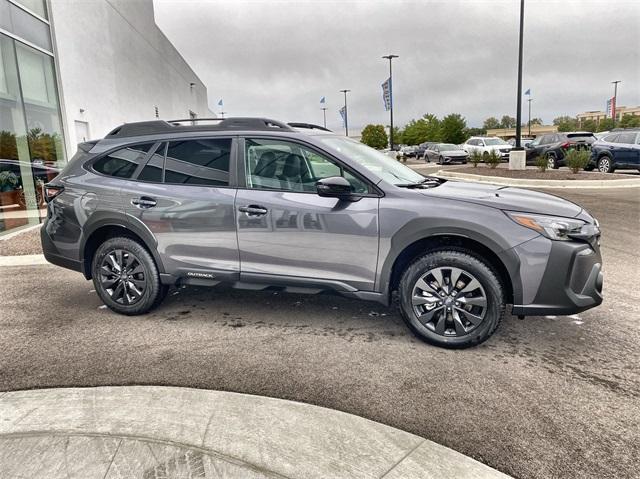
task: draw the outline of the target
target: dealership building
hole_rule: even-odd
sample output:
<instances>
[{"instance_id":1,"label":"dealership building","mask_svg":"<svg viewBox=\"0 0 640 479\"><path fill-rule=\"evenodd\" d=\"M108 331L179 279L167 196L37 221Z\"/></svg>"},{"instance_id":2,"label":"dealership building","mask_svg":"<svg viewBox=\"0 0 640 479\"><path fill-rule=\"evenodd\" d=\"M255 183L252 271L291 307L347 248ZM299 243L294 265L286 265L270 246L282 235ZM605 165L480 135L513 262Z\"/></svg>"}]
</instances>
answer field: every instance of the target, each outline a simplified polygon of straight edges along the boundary
<instances>
[{"instance_id":1,"label":"dealership building","mask_svg":"<svg viewBox=\"0 0 640 479\"><path fill-rule=\"evenodd\" d=\"M74 153L77 143L93 138L100 138L120 123L158 118L171 119L214 116L208 108L206 87L155 23L152 0L0 0L0 235L39 223L46 212L43 202L42 185L57 173Z\"/></svg>"}]
</instances>

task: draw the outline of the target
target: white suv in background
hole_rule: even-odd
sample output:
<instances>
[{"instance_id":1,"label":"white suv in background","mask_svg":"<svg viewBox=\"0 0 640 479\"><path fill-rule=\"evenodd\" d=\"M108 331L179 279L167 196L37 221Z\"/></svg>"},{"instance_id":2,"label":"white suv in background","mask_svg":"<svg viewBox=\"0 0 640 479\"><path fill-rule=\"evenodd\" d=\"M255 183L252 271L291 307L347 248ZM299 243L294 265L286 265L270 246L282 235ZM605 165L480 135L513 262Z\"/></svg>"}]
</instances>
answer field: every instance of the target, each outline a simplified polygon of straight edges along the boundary
<instances>
[{"instance_id":1,"label":"white suv in background","mask_svg":"<svg viewBox=\"0 0 640 479\"><path fill-rule=\"evenodd\" d=\"M491 151L495 151L500 155L502 159L508 159L510 150L513 148L509 143L497 137L471 137L462 145L463 149L470 155L475 151L487 156L489 155Z\"/></svg>"}]
</instances>

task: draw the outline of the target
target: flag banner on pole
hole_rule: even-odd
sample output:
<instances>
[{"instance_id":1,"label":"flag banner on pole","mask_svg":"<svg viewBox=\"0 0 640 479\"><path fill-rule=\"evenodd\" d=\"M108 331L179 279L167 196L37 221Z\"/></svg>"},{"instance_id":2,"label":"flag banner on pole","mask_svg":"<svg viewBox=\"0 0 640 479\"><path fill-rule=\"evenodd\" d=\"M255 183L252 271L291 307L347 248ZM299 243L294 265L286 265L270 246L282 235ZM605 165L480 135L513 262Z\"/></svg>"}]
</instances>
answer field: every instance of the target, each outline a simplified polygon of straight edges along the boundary
<instances>
[{"instance_id":1,"label":"flag banner on pole","mask_svg":"<svg viewBox=\"0 0 640 479\"><path fill-rule=\"evenodd\" d=\"M218 103L218 106L223 106L223 99L220 99Z\"/></svg>"},{"instance_id":2,"label":"flag banner on pole","mask_svg":"<svg viewBox=\"0 0 640 479\"><path fill-rule=\"evenodd\" d=\"M391 76L382 84L383 96L384 106L386 111L390 110L392 106L392 93Z\"/></svg>"},{"instance_id":3,"label":"flag banner on pole","mask_svg":"<svg viewBox=\"0 0 640 479\"><path fill-rule=\"evenodd\" d=\"M346 110L344 106L339 109L339 112L342 119L343 125L344 126L346 114Z\"/></svg>"},{"instance_id":4,"label":"flag banner on pole","mask_svg":"<svg viewBox=\"0 0 640 479\"><path fill-rule=\"evenodd\" d=\"M320 100L320 104L325 104L325 97L323 96Z\"/></svg>"},{"instance_id":5,"label":"flag banner on pole","mask_svg":"<svg viewBox=\"0 0 640 479\"><path fill-rule=\"evenodd\" d=\"M530 97L531 93L530 89L526 89L528 90L523 94L525 95L529 95Z\"/></svg>"},{"instance_id":6,"label":"flag banner on pole","mask_svg":"<svg viewBox=\"0 0 640 479\"><path fill-rule=\"evenodd\" d=\"M615 114L615 97L611 97L613 98L608 99L606 105L606 116L612 119Z\"/></svg>"}]
</instances>

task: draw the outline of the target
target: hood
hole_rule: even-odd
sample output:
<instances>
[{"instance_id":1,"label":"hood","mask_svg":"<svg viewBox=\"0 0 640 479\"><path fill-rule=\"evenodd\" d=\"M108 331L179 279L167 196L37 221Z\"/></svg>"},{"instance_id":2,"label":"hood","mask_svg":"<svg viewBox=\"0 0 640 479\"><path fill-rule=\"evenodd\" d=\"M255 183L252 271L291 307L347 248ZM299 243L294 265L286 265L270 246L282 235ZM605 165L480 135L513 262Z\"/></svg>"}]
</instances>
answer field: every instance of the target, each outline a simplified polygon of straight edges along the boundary
<instances>
[{"instance_id":1,"label":"hood","mask_svg":"<svg viewBox=\"0 0 640 479\"><path fill-rule=\"evenodd\" d=\"M442 153L440 154L451 156L465 156L468 154L463 150L447 150L439 152Z\"/></svg>"},{"instance_id":2,"label":"hood","mask_svg":"<svg viewBox=\"0 0 640 479\"><path fill-rule=\"evenodd\" d=\"M463 201L506 210L525 212L567 217L576 217L582 212L582 208L571 202L553 195L519 188L477 183L453 181L449 180L437 187L429 189L415 190L425 195Z\"/></svg>"},{"instance_id":3,"label":"hood","mask_svg":"<svg viewBox=\"0 0 640 479\"><path fill-rule=\"evenodd\" d=\"M506 145L491 145L487 146L487 148L495 150L506 149L511 149L514 147L508 144L504 144Z\"/></svg>"}]
</instances>

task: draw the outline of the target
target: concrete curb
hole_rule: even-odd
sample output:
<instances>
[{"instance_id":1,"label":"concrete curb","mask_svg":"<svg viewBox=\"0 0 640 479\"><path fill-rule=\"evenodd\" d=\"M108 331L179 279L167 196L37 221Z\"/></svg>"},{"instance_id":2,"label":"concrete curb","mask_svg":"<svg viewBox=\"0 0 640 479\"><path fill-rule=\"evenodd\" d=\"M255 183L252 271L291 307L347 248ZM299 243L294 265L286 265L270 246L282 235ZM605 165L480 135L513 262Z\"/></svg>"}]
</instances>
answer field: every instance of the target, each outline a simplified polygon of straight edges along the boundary
<instances>
[{"instance_id":1,"label":"concrete curb","mask_svg":"<svg viewBox=\"0 0 640 479\"><path fill-rule=\"evenodd\" d=\"M604 180L543 180L521 179L478 175L440 170L432 175L442 178L470 182L486 183L507 186L534 188L594 189L613 188L636 188L640 187L640 179Z\"/></svg>"},{"instance_id":2,"label":"concrete curb","mask_svg":"<svg viewBox=\"0 0 640 479\"><path fill-rule=\"evenodd\" d=\"M37 254L33 255L20 255L4 256L0 256L0 267L9 266L27 266L42 265L46 265L50 264L45 258L43 254Z\"/></svg>"},{"instance_id":3,"label":"concrete curb","mask_svg":"<svg viewBox=\"0 0 640 479\"><path fill-rule=\"evenodd\" d=\"M159 471L168 477L177 476L179 471L189 470L189 477L215 477L306 478L310 477L425 478L505 478L509 477L457 452L409 433L346 413L290 401L242 394L171 387L134 386L126 387L71 388L8 392L0 395L0 462L3 471L12 477L155 477Z\"/></svg>"}]
</instances>

